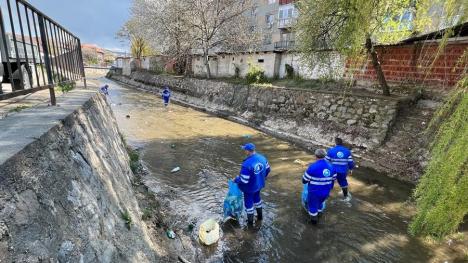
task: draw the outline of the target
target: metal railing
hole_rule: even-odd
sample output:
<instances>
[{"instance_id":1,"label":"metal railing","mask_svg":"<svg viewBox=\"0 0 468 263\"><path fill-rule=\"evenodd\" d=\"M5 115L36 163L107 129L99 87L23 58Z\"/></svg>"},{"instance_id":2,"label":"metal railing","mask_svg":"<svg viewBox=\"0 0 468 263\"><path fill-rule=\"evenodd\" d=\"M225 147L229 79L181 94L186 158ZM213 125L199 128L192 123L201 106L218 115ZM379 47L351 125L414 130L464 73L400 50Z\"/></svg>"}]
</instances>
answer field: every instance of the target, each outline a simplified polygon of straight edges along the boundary
<instances>
[{"instance_id":1,"label":"metal railing","mask_svg":"<svg viewBox=\"0 0 468 263\"><path fill-rule=\"evenodd\" d=\"M285 40L283 41L279 41L274 43L274 48L277 50L290 50L294 48L295 46L295 41L291 40Z\"/></svg>"},{"instance_id":2,"label":"metal railing","mask_svg":"<svg viewBox=\"0 0 468 263\"><path fill-rule=\"evenodd\" d=\"M278 20L278 27L279 29L290 28L295 24L297 19L294 17L290 17L288 18L283 18Z\"/></svg>"},{"instance_id":3,"label":"metal railing","mask_svg":"<svg viewBox=\"0 0 468 263\"><path fill-rule=\"evenodd\" d=\"M0 100L6 99L31 93L49 88L51 104L56 105L54 87L83 79L86 87L85 74L83 64L80 39L49 17L24 0L0 0L0 45L1 53L0 76L1 80L0 91Z\"/></svg>"}]
</instances>

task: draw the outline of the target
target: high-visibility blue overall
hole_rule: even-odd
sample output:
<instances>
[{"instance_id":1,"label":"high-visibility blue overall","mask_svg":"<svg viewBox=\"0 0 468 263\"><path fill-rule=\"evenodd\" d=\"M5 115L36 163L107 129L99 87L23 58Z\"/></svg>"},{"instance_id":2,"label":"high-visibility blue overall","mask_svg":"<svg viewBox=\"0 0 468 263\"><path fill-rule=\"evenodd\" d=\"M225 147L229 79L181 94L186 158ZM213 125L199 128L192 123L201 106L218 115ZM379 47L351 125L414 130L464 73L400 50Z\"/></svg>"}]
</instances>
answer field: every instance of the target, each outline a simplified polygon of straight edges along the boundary
<instances>
[{"instance_id":1,"label":"high-visibility blue overall","mask_svg":"<svg viewBox=\"0 0 468 263\"><path fill-rule=\"evenodd\" d=\"M170 99L171 93L169 89L167 88L166 87L162 93L162 97L164 101L164 105L167 106L168 106Z\"/></svg>"},{"instance_id":2,"label":"high-visibility blue overall","mask_svg":"<svg viewBox=\"0 0 468 263\"><path fill-rule=\"evenodd\" d=\"M334 179L336 175L332 165L324 159L320 159L310 165L303 175L302 180L303 184L308 184L308 198L307 202L308 206L308 211L311 216L317 216L324 208L324 203L329 196L329 194L333 186Z\"/></svg>"},{"instance_id":3,"label":"high-visibility blue overall","mask_svg":"<svg viewBox=\"0 0 468 263\"><path fill-rule=\"evenodd\" d=\"M247 214L254 214L254 208L262 208L262 202L260 194L261 190L265 185L265 180L268 175L270 171L270 166L266 158L260 154L256 153L246 158L243 162L239 176L236 177L234 181L238 184L240 189L244 195L244 203L246 210Z\"/></svg>"},{"instance_id":4,"label":"high-visibility blue overall","mask_svg":"<svg viewBox=\"0 0 468 263\"><path fill-rule=\"evenodd\" d=\"M341 145L338 145L329 149L327 155L326 159L332 164L334 168L337 173L337 181L341 188L347 188L348 186L347 177L348 171L353 169L355 165L353 159L351 151L347 148Z\"/></svg>"}]
</instances>

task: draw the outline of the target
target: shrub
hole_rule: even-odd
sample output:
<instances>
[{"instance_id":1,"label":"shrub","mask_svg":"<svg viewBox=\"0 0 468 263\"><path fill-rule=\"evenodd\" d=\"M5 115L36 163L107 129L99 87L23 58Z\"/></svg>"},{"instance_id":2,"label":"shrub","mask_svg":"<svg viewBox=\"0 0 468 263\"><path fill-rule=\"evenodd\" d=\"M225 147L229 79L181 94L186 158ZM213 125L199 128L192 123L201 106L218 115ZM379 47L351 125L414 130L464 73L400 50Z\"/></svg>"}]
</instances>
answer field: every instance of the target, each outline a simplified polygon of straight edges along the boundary
<instances>
[{"instance_id":1,"label":"shrub","mask_svg":"<svg viewBox=\"0 0 468 263\"><path fill-rule=\"evenodd\" d=\"M264 72L264 70L258 65L254 63L249 63L249 68L246 77L246 81L250 84L257 83L257 84L266 82L266 78Z\"/></svg>"},{"instance_id":2,"label":"shrub","mask_svg":"<svg viewBox=\"0 0 468 263\"><path fill-rule=\"evenodd\" d=\"M235 69L235 78L239 78L240 76L240 67L238 65L234 65Z\"/></svg>"},{"instance_id":3,"label":"shrub","mask_svg":"<svg viewBox=\"0 0 468 263\"><path fill-rule=\"evenodd\" d=\"M285 64L286 78L292 79L293 77L294 79L294 69L291 65L287 64Z\"/></svg>"},{"instance_id":4,"label":"shrub","mask_svg":"<svg viewBox=\"0 0 468 263\"><path fill-rule=\"evenodd\" d=\"M66 83L60 83L56 86L61 89L62 93L68 92L74 89L76 85L76 83L74 82L70 82Z\"/></svg>"}]
</instances>

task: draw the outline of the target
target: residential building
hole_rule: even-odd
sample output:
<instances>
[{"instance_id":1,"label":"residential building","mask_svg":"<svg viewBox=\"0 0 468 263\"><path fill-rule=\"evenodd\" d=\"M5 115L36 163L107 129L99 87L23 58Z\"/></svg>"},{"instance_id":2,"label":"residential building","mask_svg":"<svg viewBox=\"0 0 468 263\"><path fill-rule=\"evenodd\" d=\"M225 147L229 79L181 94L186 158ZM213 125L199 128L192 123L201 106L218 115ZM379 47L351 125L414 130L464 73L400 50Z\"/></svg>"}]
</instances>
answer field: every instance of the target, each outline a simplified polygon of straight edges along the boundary
<instances>
[{"instance_id":1,"label":"residential building","mask_svg":"<svg viewBox=\"0 0 468 263\"><path fill-rule=\"evenodd\" d=\"M293 0L256 0L252 10L246 14L250 18L252 28L261 35L260 43L258 43L255 52L248 52L250 51L231 53L221 52L217 52L211 56L209 60L211 72L214 77L231 77L239 73L240 76L244 76L248 72L248 63L256 63L264 68L266 77L285 77L285 64L288 64L300 71L305 68L300 65L298 56L294 55L295 39L294 33L291 29L297 19L298 13ZM192 70L195 75L205 75L206 71L203 60L200 56L195 56L192 62Z\"/></svg>"}]
</instances>

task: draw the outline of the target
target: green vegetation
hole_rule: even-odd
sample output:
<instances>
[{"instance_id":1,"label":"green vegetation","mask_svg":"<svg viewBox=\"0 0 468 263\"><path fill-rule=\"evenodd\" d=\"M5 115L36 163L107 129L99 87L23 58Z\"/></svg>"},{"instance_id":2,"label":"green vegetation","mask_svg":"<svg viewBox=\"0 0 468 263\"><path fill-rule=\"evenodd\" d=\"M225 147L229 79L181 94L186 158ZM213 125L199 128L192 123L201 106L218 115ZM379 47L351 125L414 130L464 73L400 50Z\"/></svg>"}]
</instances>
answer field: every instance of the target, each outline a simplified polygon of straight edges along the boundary
<instances>
[{"instance_id":1,"label":"green vegetation","mask_svg":"<svg viewBox=\"0 0 468 263\"><path fill-rule=\"evenodd\" d=\"M431 154L432 158L414 193L417 206L417 213L412 222L409 229L412 234L430 235L436 238L442 238L447 235L456 232L468 212L468 156L465 151L468 147L468 75L458 83L452 95L442 108L437 112L429 126L428 135L434 137L431 147Z\"/></svg>"},{"instance_id":2,"label":"green vegetation","mask_svg":"<svg viewBox=\"0 0 468 263\"><path fill-rule=\"evenodd\" d=\"M249 67L246 76L245 80L246 78L247 83L252 84L257 84L266 83L267 81L267 79L265 75L264 69L255 63L250 62L248 63Z\"/></svg>"},{"instance_id":3,"label":"green vegetation","mask_svg":"<svg viewBox=\"0 0 468 263\"><path fill-rule=\"evenodd\" d=\"M289 64L285 64L286 78L291 79L292 77L293 79L295 75L294 71L294 68L290 65Z\"/></svg>"},{"instance_id":4,"label":"green vegetation","mask_svg":"<svg viewBox=\"0 0 468 263\"><path fill-rule=\"evenodd\" d=\"M139 165L139 161L140 157L138 151L134 150L130 149L132 148L127 147L127 151L129 155L130 159L130 168L134 174L135 173L136 173L138 169Z\"/></svg>"},{"instance_id":5,"label":"green vegetation","mask_svg":"<svg viewBox=\"0 0 468 263\"><path fill-rule=\"evenodd\" d=\"M129 165L131 170L134 174L136 173L138 169L140 164L139 163L140 158L139 154L137 150L133 150L127 143L125 136L120 133L119 134L119 135L124 145L130 160L129 161Z\"/></svg>"},{"instance_id":6,"label":"green vegetation","mask_svg":"<svg viewBox=\"0 0 468 263\"><path fill-rule=\"evenodd\" d=\"M32 106L23 105L19 105L21 106L18 106L14 108L9 110L10 114L12 112L19 112L26 109L30 108Z\"/></svg>"},{"instance_id":7,"label":"green vegetation","mask_svg":"<svg viewBox=\"0 0 468 263\"><path fill-rule=\"evenodd\" d=\"M152 208L145 208L143 209L142 220L146 220L145 221L150 219L152 218L153 210Z\"/></svg>"},{"instance_id":8,"label":"green vegetation","mask_svg":"<svg viewBox=\"0 0 468 263\"><path fill-rule=\"evenodd\" d=\"M69 92L75 88L76 87L76 83L74 82L67 82L63 83L59 83L57 86L57 88L61 90L63 94L64 93Z\"/></svg>"},{"instance_id":9,"label":"green vegetation","mask_svg":"<svg viewBox=\"0 0 468 263\"><path fill-rule=\"evenodd\" d=\"M126 225L126 227L130 230L132 223L132 219L128 211L129 210L124 210L126 211L121 211L121 217L124 221Z\"/></svg>"}]
</instances>

